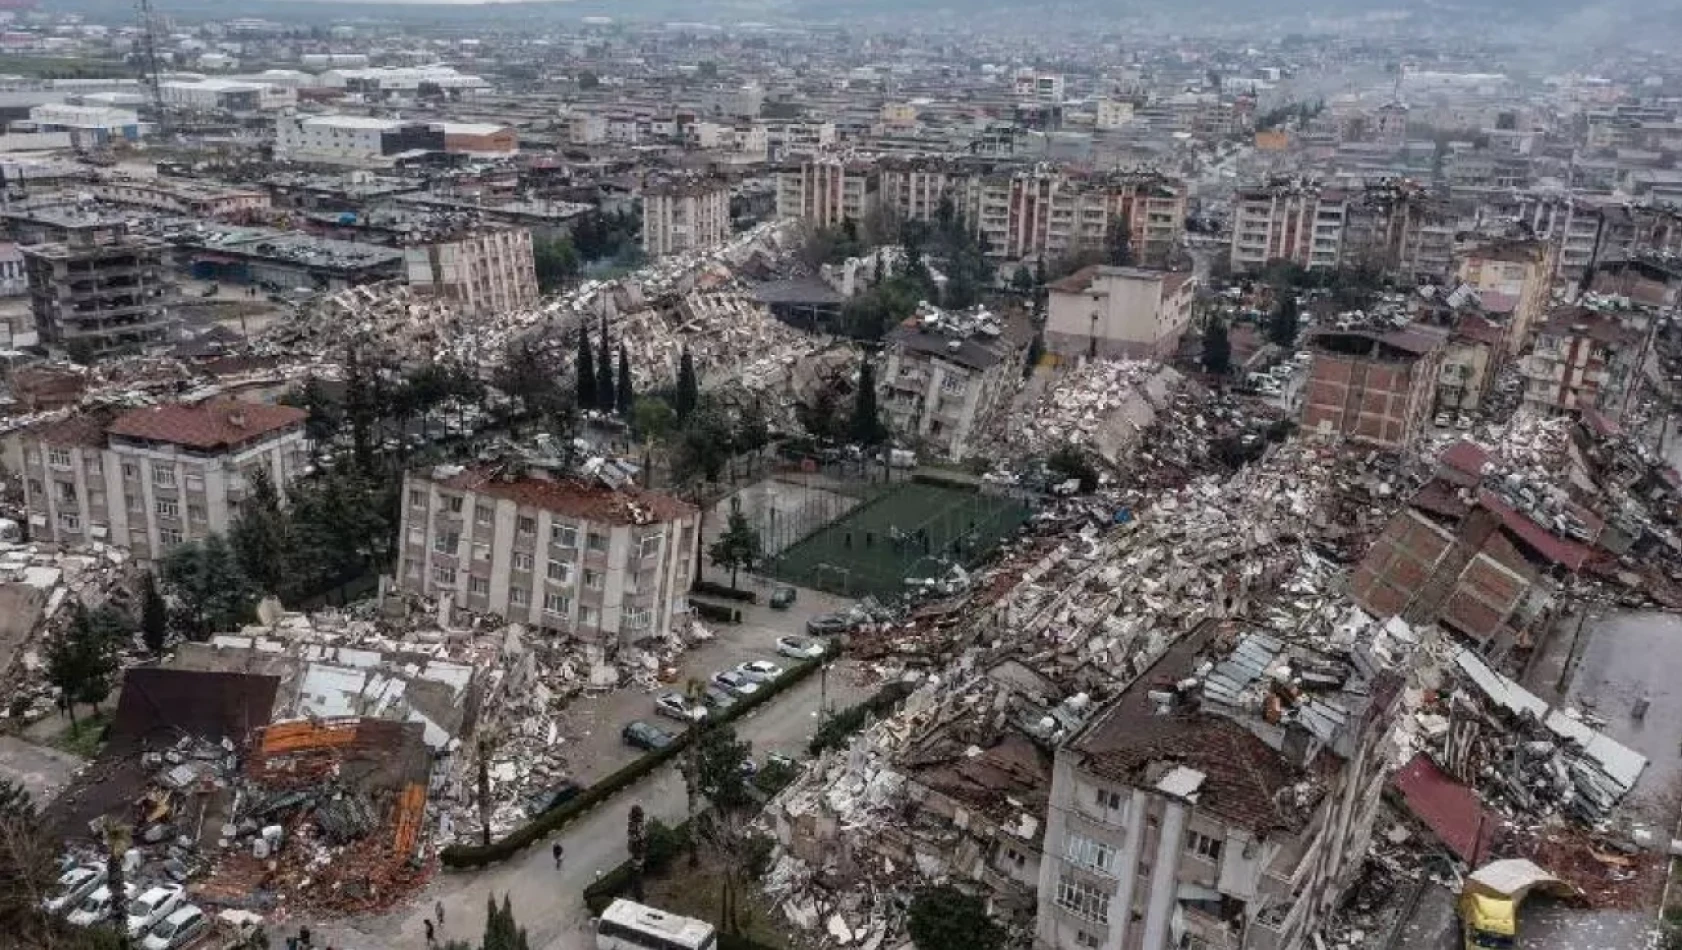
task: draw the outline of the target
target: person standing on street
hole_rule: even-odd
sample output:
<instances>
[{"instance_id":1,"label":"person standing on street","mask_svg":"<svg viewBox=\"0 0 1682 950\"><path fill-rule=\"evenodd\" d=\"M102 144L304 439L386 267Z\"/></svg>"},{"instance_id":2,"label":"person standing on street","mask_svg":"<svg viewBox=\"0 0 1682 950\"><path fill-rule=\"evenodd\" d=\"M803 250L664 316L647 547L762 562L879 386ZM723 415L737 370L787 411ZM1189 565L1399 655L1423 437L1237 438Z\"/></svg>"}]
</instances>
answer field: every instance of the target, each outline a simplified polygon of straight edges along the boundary
<instances>
[{"instance_id":1,"label":"person standing on street","mask_svg":"<svg viewBox=\"0 0 1682 950\"><path fill-rule=\"evenodd\" d=\"M425 939L428 946L432 946L435 942L435 932L433 922L429 919L423 920L425 935Z\"/></svg>"},{"instance_id":2,"label":"person standing on street","mask_svg":"<svg viewBox=\"0 0 1682 950\"><path fill-rule=\"evenodd\" d=\"M556 868L561 868L564 849L561 843L557 841L552 846L552 852Z\"/></svg>"},{"instance_id":3,"label":"person standing on street","mask_svg":"<svg viewBox=\"0 0 1682 950\"><path fill-rule=\"evenodd\" d=\"M435 905L436 918L439 925L442 926L445 922L445 913L444 906L439 900Z\"/></svg>"}]
</instances>

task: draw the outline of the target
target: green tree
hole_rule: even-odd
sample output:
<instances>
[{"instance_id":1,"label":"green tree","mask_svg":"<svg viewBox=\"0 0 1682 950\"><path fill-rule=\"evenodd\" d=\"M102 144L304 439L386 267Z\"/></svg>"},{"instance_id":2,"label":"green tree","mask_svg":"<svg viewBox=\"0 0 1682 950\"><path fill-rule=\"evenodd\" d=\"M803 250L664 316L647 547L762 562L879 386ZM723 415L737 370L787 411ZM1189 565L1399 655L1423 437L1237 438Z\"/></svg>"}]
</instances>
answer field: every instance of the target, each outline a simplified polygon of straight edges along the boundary
<instances>
[{"instance_id":1,"label":"green tree","mask_svg":"<svg viewBox=\"0 0 1682 950\"><path fill-rule=\"evenodd\" d=\"M628 417L636 402L627 351L623 343L618 346L618 362L616 378L615 408L620 417Z\"/></svg>"},{"instance_id":2,"label":"green tree","mask_svg":"<svg viewBox=\"0 0 1682 950\"><path fill-rule=\"evenodd\" d=\"M502 905L498 906L493 895L487 895L487 910L485 930L480 950L529 950L529 937L526 930L518 926L513 913L509 896L505 893Z\"/></svg>"},{"instance_id":3,"label":"green tree","mask_svg":"<svg viewBox=\"0 0 1682 950\"><path fill-rule=\"evenodd\" d=\"M669 435L676 426L677 418L670 404L663 398L656 396L644 396L636 399L631 414L633 429L639 437L648 442L661 441Z\"/></svg>"},{"instance_id":4,"label":"green tree","mask_svg":"<svg viewBox=\"0 0 1682 950\"><path fill-rule=\"evenodd\" d=\"M538 347L528 340L511 345L493 381L494 387L511 398L518 399L526 414L534 417L555 434L565 436L559 440L570 443L573 425L574 395L568 391L557 369Z\"/></svg>"},{"instance_id":5,"label":"green tree","mask_svg":"<svg viewBox=\"0 0 1682 950\"><path fill-rule=\"evenodd\" d=\"M546 294L560 290L577 277L581 269L579 255L571 240L565 237L550 239L536 239L533 244L534 267L540 291Z\"/></svg>"},{"instance_id":6,"label":"green tree","mask_svg":"<svg viewBox=\"0 0 1682 950\"><path fill-rule=\"evenodd\" d=\"M885 441L887 433L880 418L875 387L873 365L867 357L861 366L849 430L852 441L864 446L873 446Z\"/></svg>"},{"instance_id":7,"label":"green tree","mask_svg":"<svg viewBox=\"0 0 1682 950\"><path fill-rule=\"evenodd\" d=\"M1296 295L1287 291L1282 293L1280 302L1270 317L1268 325L1268 337L1270 342L1288 351L1296 350L1299 327L1299 307Z\"/></svg>"},{"instance_id":8,"label":"green tree","mask_svg":"<svg viewBox=\"0 0 1682 950\"><path fill-rule=\"evenodd\" d=\"M307 414L305 425L305 436L315 445L326 445L336 435L344 421L343 406L329 395L325 387L317 377L312 375L307 377L301 386L285 394L280 401L284 404L305 410Z\"/></svg>"},{"instance_id":9,"label":"green tree","mask_svg":"<svg viewBox=\"0 0 1682 950\"><path fill-rule=\"evenodd\" d=\"M703 481L716 482L730 456L730 443L733 435L729 419L715 401L709 398L701 402L681 426L674 462L674 472L679 480L693 482Z\"/></svg>"},{"instance_id":10,"label":"green tree","mask_svg":"<svg viewBox=\"0 0 1682 950\"><path fill-rule=\"evenodd\" d=\"M737 412L735 428L732 438L732 449L738 453L753 453L770 443L769 423L757 397L740 406Z\"/></svg>"},{"instance_id":11,"label":"green tree","mask_svg":"<svg viewBox=\"0 0 1682 950\"><path fill-rule=\"evenodd\" d=\"M615 411L616 389L613 372L614 367L605 315L601 322L600 344L596 365L598 376L597 382L596 407L605 413Z\"/></svg>"},{"instance_id":12,"label":"green tree","mask_svg":"<svg viewBox=\"0 0 1682 950\"><path fill-rule=\"evenodd\" d=\"M398 483L367 478L357 473L335 469L312 483L294 487L290 513L292 563L290 597L317 595L384 566L389 557L395 529Z\"/></svg>"},{"instance_id":13,"label":"green tree","mask_svg":"<svg viewBox=\"0 0 1682 950\"><path fill-rule=\"evenodd\" d=\"M283 590L292 561L290 524L280 505L280 500L266 465L257 465L251 477L250 494L241 507L239 516L230 527L228 539L246 576L265 594L278 594Z\"/></svg>"},{"instance_id":14,"label":"green tree","mask_svg":"<svg viewBox=\"0 0 1682 950\"><path fill-rule=\"evenodd\" d=\"M1201 361L1206 372L1216 376L1226 376L1231 370L1231 346L1226 322L1217 316L1210 315L1203 331Z\"/></svg>"},{"instance_id":15,"label":"green tree","mask_svg":"<svg viewBox=\"0 0 1682 950\"><path fill-rule=\"evenodd\" d=\"M1123 215L1112 219L1106 232L1106 262L1113 266L1127 267L1135 264L1131 243L1131 223L1127 216Z\"/></svg>"},{"instance_id":16,"label":"green tree","mask_svg":"<svg viewBox=\"0 0 1682 950\"><path fill-rule=\"evenodd\" d=\"M676 386L675 402L673 406L679 423L686 423L699 404L699 392L698 379L690 352L685 348L681 354Z\"/></svg>"},{"instance_id":17,"label":"green tree","mask_svg":"<svg viewBox=\"0 0 1682 950\"><path fill-rule=\"evenodd\" d=\"M1034 277L1026 265L1019 265L1013 275L1011 281L1013 290L1023 294L1028 294L1032 292L1035 286Z\"/></svg>"},{"instance_id":18,"label":"green tree","mask_svg":"<svg viewBox=\"0 0 1682 950\"><path fill-rule=\"evenodd\" d=\"M965 894L948 884L923 889L917 892L910 906L907 921L907 932L917 950L1001 950L1005 943L1006 932L988 917L985 903L981 898Z\"/></svg>"},{"instance_id":19,"label":"green tree","mask_svg":"<svg viewBox=\"0 0 1682 950\"><path fill-rule=\"evenodd\" d=\"M160 577L166 594L174 603L174 627L188 640L204 641L215 632L233 630L252 620L257 599L257 589L245 574L232 550L220 535L211 535L203 541L178 545L167 553L161 564Z\"/></svg>"},{"instance_id":20,"label":"green tree","mask_svg":"<svg viewBox=\"0 0 1682 950\"><path fill-rule=\"evenodd\" d=\"M751 745L739 739L732 727L726 723L706 729L697 739L696 767L699 786L717 809L727 812L745 809L753 804L744 770L745 763L751 758Z\"/></svg>"},{"instance_id":21,"label":"green tree","mask_svg":"<svg viewBox=\"0 0 1682 950\"><path fill-rule=\"evenodd\" d=\"M592 409L597 407L597 376L594 365L594 357L588 336L584 329L578 330L575 372L576 405L581 409Z\"/></svg>"},{"instance_id":22,"label":"green tree","mask_svg":"<svg viewBox=\"0 0 1682 950\"><path fill-rule=\"evenodd\" d=\"M75 728L75 704L84 703L95 706L109 696L119 665L114 643L96 627L91 613L79 602L73 602L69 622L48 645L46 652L46 680L60 691L60 701Z\"/></svg>"},{"instance_id":23,"label":"green tree","mask_svg":"<svg viewBox=\"0 0 1682 950\"><path fill-rule=\"evenodd\" d=\"M166 647L168 632L168 615L167 606L158 588L154 574L148 571L143 574L140 582L141 600L141 633L144 644L153 655L161 655Z\"/></svg>"},{"instance_id":24,"label":"green tree","mask_svg":"<svg viewBox=\"0 0 1682 950\"><path fill-rule=\"evenodd\" d=\"M19 783L9 779L0 779L0 822L14 820L33 821L35 817L35 807L29 792Z\"/></svg>"},{"instance_id":25,"label":"green tree","mask_svg":"<svg viewBox=\"0 0 1682 950\"><path fill-rule=\"evenodd\" d=\"M347 353L345 368L344 420L351 427L354 462L361 471L370 473L375 470L373 429L379 420L379 398L377 392L377 377L371 368L364 363L358 350L353 346Z\"/></svg>"},{"instance_id":26,"label":"green tree","mask_svg":"<svg viewBox=\"0 0 1682 950\"><path fill-rule=\"evenodd\" d=\"M725 532L708 548L709 561L716 567L728 569L731 574L731 587L736 589L739 569L752 570L759 562L762 556L762 541L759 533L751 524L741 509L739 499L733 498Z\"/></svg>"}]
</instances>

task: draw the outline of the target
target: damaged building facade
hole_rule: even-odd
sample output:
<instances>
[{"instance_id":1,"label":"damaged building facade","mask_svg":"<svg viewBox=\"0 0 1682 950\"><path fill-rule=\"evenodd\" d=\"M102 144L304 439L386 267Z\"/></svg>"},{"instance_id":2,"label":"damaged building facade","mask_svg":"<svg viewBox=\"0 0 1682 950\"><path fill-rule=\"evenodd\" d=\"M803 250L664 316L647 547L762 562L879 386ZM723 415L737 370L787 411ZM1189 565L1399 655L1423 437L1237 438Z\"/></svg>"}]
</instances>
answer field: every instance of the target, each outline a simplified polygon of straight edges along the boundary
<instances>
[{"instance_id":1,"label":"damaged building facade","mask_svg":"<svg viewBox=\"0 0 1682 950\"><path fill-rule=\"evenodd\" d=\"M668 633L687 612L686 595L699 566L694 562L699 510L678 499L629 486L615 487L539 470L497 471L442 466L406 475L397 579L403 589L430 597L445 598L472 612L494 614L609 648Z\"/></svg>"},{"instance_id":2,"label":"damaged building facade","mask_svg":"<svg viewBox=\"0 0 1682 950\"><path fill-rule=\"evenodd\" d=\"M1410 329L1385 332L1358 330L1317 332L1309 339L1313 359L1300 419L1303 430L1322 435L1336 435L1383 449L1400 450L1412 444L1426 427L1434 400L1444 354L1444 340L1428 331Z\"/></svg>"},{"instance_id":3,"label":"damaged building facade","mask_svg":"<svg viewBox=\"0 0 1682 950\"><path fill-rule=\"evenodd\" d=\"M998 317L979 307L974 312L949 312L925 303L916 314L888 333L884 348L886 364L879 381L883 412L895 432L950 459L959 460L971 452L976 434L989 425L1014 393L1021 376L1021 364L1030 331L1023 320Z\"/></svg>"}]
</instances>

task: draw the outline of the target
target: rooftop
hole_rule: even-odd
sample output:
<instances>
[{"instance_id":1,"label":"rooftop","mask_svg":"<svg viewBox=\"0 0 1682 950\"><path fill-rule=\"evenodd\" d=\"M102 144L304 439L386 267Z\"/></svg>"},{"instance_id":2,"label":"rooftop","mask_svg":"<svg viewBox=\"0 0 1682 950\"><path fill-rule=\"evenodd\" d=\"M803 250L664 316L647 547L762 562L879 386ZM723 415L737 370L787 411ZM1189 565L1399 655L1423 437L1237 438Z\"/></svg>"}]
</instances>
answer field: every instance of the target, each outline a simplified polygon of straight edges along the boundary
<instances>
[{"instance_id":1,"label":"rooftop","mask_svg":"<svg viewBox=\"0 0 1682 950\"><path fill-rule=\"evenodd\" d=\"M469 491L515 502L519 506L537 508L590 522L619 525L635 525L678 520L695 515L696 507L671 496L632 487L613 489L599 484L572 479L564 480L533 475L508 478L489 470L467 469L451 473L446 466L418 476L446 489Z\"/></svg>"},{"instance_id":2,"label":"rooftop","mask_svg":"<svg viewBox=\"0 0 1682 950\"><path fill-rule=\"evenodd\" d=\"M108 435L167 443L201 449L226 449L303 422L307 415L303 410L287 406L240 402L231 400L213 400L194 405L172 404L135 409L118 416L107 428Z\"/></svg>"}]
</instances>

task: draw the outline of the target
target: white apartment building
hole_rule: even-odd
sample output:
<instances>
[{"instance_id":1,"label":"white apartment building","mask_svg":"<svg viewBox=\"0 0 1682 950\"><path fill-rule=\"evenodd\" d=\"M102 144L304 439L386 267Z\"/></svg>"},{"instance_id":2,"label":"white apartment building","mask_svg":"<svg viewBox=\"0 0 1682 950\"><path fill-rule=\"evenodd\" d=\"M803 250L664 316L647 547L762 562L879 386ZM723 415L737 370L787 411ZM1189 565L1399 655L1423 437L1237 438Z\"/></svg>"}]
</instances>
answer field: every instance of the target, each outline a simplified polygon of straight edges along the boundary
<instances>
[{"instance_id":1,"label":"white apartment building","mask_svg":"<svg viewBox=\"0 0 1682 950\"><path fill-rule=\"evenodd\" d=\"M1415 646L1411 630L1369 625L1356 647L1358 662L1281 640L1269 633L1212 618L1181 638L1057 751L1040 868L1034 948L1047 950L1300 950L1358 875L1388 773L1389 732L1401 697L1403 660ZM1339 686L1324 690L1280 689L1270 678L1277 669L1303 670L1305 664L1318 671L1337 670Z\"/></svg>"},{"instance_id":2,"label":"white apartment building","mask_svg":"<svg viewBox=\"0 0 1682 950\"><path fill-rule=\"evenodd\" d=\"M817 153L829 148L836 143L836 128L834 122L780 121L761 121L757 123L765 129L768 153L771 160L780 160L798 153Z\"/></svg>"},{"instance_id":3,"label":"white apartment building","mask_svg":"<svg viewBox=\"0 0 1682 950\"><path fill-rule=\"evenodd\" d=\"M32 538L65 545L102 542L131 551L140 560L157 560L178 544L228 532L257 467L265 467L284 501L286 487L303 472L308 460L308 445L304 432L305 411L285 406L249 403L224 399L195 404L169 404L128 410L115 415L82 414L22 430L17 437L22 456L25 500Z\"/></svg>"},{"instance_id":4,"label":"white apartment building","mask_svg":"<svg viewBox=\"0 0 1682 950\"><path fill-rule=\"evenodd\" d=\"M450 239L403 249L408 285L420 295L446 300L464 315L483 316L534 307L539 296L531 234L524 228L487 228Z\"/></svg>"},{"instance_id":5,"label":"white apartment building","mask_svg":"<svg viewBox=\"0 0 1682 950\"><path fill-rule=\"evenodd\" d=\"M1095 128L1102 130L1113 130L1124 126L1132 122L1134 117L1134 105L1128 102L1105 98L1097 100L1095 107Z\"/></svg>"},{"instance_id":6,"label":"white apartment building","mask_svg":"<svg viewBox=\"0 0 1682 950\"><path fill-rule=\"evenodd\" d=\"M658 257L717 246L725 242L730 234L730 194L728 184L718 179L660 183L644 191L642 247L649 257Z\"/></svg>"},{"instance_id":7,"label":"white apartment building","mask_svg":"<svg viewBox=\"0 0 1682 950\"><path fill-rule=\"evenodd\" d=\"M1065 78L1060 74L1039 72L1030 68L1017 70L1013 78L1012 91L1017 100L1053 105L1061 104L1064 100L1065 88Z\"/></svg>"},{"instance_id":8,"label":"white apartment building","mask_svg":"<svg viewBox=\"0 0 1682 950\"><path fill-rule=\"evenodd\" d=\"M397 579L404 589L432 597L447 597L471 611L494 614L612 651L620 645L666 634L687 611L687 593L698 566L694 562L700 513L693 506L668 496L629 487L614 489L537 470L515 474L441 466L405 476Z\"/></svg>"},{"instance_id":9,"label":"white apartment building","mask_svg":"<svg viewBox=\"0 0 1682 950\"><path fill-rule=\"evenodd\" d=\"M1186 199L1184 188L1156 175L1108 175L1077 177L1043 165L1035 169L1005 174L975 173L954 177L950 183L957 209L976 228L990 255L1007 260L1054 259L1075 252L1106 247L1110 227L1124 220L1131 230L1130 245L1137 260L1160 263L1174 251L1184 230Z\"/></svg>"},{"instance_id":10,"label":"white apartment building","mask_svg":"<svg viewBox=\"0 0 1682 950\"><path fill-rule=\"evenodd\" d=\"M1047 349L1064 357L1077 358L1083 356L1165 359L1173 355L1191 322L1198 281L1192 273L1092 265L1048 285L1048 313L1044 336Z\"/></svg>"},{"instance_id":11,"label":"white apartment building","mask_svg":"<svg viewBox=\"0 0 1682 950\"><path fill-rule=\"evenodd\" d=\"M915 318L891 330L884 342L885 365L877 380L884 417L896 434L950 460L960 460L970 454L971 439L1007 405L1021 381L1022 358L1031 332L1025 325L1008 326L987 313L948 313L925 303Z\"/></svg>"},{"instance_id":12,"label":"white apartment building","mask_svg":"<svg viewBox=\"0 0 1682 950\"><path fill-rule=\"evenodd\" d=\"M591 145L604 143L607 139L607 119L602 115L591 113L575 113L568 117L569 142L575 145Z\"/></svg>"},{"instance_id":13,"label":"white apartment building","mask_svg":"<svg viewBox=\"0 0 1682 950\"><path fill-rule=\"evenodd\" d=\"M871 166L851 163L836 158L813 158L777 171L777 216L800 219L820 228L838 226L846 219L861 222L875 206L877 194L875 177Z\"/></svg>"},{"instance_id":14,"label":"white apartment building","mask_svg":"<svg viewBox=\"0 0 1682 950\"><path fill-rule=\"evenodd\" d=\"M1308 263L1315 236L1314 224L1319 203L1318 191L1294 186L1271 186L1238 191L1235 198L1232 222L1231 263L1234 271L1254 271L1265 267L1268 262L1280 259ZM1340 215L1336 223L1340 235L1343 223Z\"/></svg>"}]
</instances>

